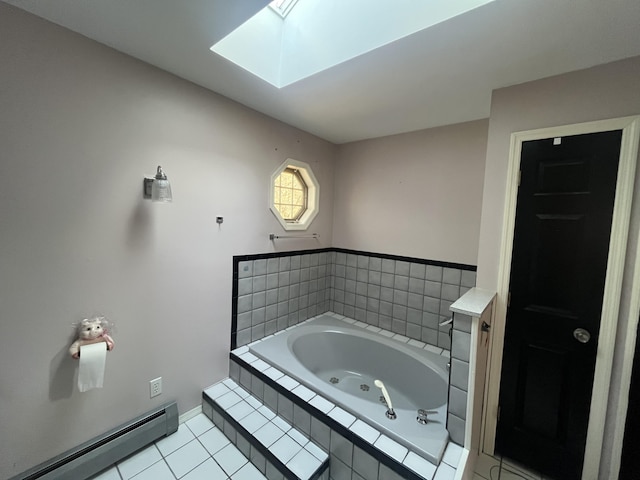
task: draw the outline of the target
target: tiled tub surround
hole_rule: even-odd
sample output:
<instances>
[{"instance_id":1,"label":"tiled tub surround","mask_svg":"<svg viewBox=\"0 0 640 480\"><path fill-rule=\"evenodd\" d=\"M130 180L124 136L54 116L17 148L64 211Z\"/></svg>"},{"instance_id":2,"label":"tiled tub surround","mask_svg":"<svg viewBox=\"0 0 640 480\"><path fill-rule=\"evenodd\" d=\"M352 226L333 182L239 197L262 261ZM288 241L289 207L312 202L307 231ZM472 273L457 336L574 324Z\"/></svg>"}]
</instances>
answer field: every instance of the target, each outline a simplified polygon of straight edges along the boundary
<instances>
[{"instance_id":1,"label":"tiled tub surround","mask_svg":"<svg viewBox=\"0 0 640 480\"><path fill-rule=\"evenodd\" d=\"M320 250L241 256L236 256L233 260L233 289L231 347L245 345L329 310L330 306L330 274L332 252L326 249Z\"/></svg>"},{"instance_id":2,"label":"tiled tub surround","mask_svg":"<svg viewBox=\"0 0 640 480\"><path fill-rule=\"evenodd\" d=\"M476 275L474 266L381 254L330 248L326 249L253 255L235 256L233 260L232 347L242 346L279 331L319 314L330 311L442 348L450 349L450 325L439 325L452 316L448 310L451 304L475 285Z\"/></svg>"},{"instance_id":3,"label":"tiled tub surround","mask_svg":"<svg viewBox=\"0 0 640 480\"><path fill-rule=\"evenodd\" d=\"M451 304L475 285L476 279L475 267L427 260L340 251L336 251L333 258L331 287L331 311L441 348L450 349L450 325L439 325L451 317L449 310Z\"/></svg>"},{"instance_id":4,"label":"tiled tub surround","mask_svg":"<svg viewBox=\"0 0 640 480\"><path fill-rule=\"evenodd\" d=\"M453 317L449 395L449 406L447 422L447 426L452 440L461 445L464 444L468 388L471 335L471 316L454 312Z\"/></svg>"},{"instance_id":5,"label":"tiled tub surround","mask_svg":"<svg viewBox=\"0 0 640 480\"><path fill-rule=\"evenodd\" d=\"M446 428L448 373L446 367L448 359L422 348L425 344L402 337L402 341L381 334L378 327L361 328L329 315L321 315L291 329L250 345L250 352L311 389L321 391L325 398L362 419L382 433L437 465L443 455L448 439ZM376 378L383 381L389 393L397 418L390 420L385 414L387 407L381 401L381 390L374 385ZM418 408L429 411L427 425L422 425L416 421ZM242 359L254 359L245 353Z\"/></svg>"},{"instance_id":6,"label":"tiled tub surround","mask_svg":"<svg viewBox=\"0 0 640 480\"><path fill-rule=\"evenodd\" d=\"M424 480L453 480L462 452L462 447L449 442L440 464L436 466L380 432L372 426L331 402L322 395L309 389L250 353L246 346L231 352L230 374L238 383L314 441L330 454L330 475L333 480L397 480L401 479ZM421 344L423 348L448 355L448 352L429 345ZM361 328L376 328L350 319L344 319ZM395 338L404 342L417 342L396 334ZM389 331L389 337L395 335Z\"/></svg>"}]
</instances>

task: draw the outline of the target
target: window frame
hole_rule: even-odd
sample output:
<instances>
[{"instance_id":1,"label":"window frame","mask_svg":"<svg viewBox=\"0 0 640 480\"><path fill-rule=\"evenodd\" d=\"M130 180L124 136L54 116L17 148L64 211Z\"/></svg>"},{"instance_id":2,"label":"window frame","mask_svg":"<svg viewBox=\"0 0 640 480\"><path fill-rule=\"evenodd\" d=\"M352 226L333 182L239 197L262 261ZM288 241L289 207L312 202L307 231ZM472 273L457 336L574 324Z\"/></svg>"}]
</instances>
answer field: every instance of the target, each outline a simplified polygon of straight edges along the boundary
<instances>
[{"instance_id":1,"label":"window frame","mask_svg":"<svg viewBox=\"0 0 640 480\"><path fill-rule=\"evenodd\" d=\"M317 215L319 210L319 194L320 186L311 168L307 163L293 159L288 158L271 174L269 193L269 208L284 229L289 231L302 230L308 229L311 223ZM276 207L274 201L275 181L286 169L291 169L296 170L306 185L306 210L295 220L288 220L284 218Z\"/></svg>"}]
</instances>

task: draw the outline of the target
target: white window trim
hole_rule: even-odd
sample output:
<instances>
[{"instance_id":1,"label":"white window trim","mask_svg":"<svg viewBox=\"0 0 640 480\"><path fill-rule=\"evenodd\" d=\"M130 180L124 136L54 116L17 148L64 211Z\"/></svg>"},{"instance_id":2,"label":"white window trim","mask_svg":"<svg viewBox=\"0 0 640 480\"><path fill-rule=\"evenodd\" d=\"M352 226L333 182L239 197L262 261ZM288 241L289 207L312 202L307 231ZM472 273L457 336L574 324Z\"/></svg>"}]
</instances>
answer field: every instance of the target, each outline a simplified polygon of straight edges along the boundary
<instances>
[{"instance_id":1,"label":"white window trim","mask_svg":"<svg viewBox=\"0 0 640 480\"><path fill-rule=\"evenodd\" d=\"M319 210L319 196L320 186L311 168L307 163L289 158L280 165L272 175L270 180L269 197L269 208L284 229L288 231L299 231L308 229L311 223L317 215ZM275 181L280 174L287 168L293 168L298 170L307 187L307 208L298 221L286 221L282 216L274 204L274 187Z\"/></svg>"}]
</instances>

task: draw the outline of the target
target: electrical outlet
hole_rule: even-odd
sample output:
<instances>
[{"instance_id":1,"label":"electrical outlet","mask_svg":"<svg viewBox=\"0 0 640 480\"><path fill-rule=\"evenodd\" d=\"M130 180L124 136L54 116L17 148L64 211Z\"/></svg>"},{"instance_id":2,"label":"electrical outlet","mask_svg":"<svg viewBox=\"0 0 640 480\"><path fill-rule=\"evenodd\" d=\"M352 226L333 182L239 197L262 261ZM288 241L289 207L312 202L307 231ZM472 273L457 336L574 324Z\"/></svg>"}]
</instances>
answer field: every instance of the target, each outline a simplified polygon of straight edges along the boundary
<instances>
[{"instance_id":1,"label":"electrical outlet","mask_svg":"<svg viewBox=\"0 0 640 480\"><path fill-rule=\"evenodd\" d=\"M162 377L157 377L159 378L154 379L149 382L150 390L150 397L152 398L161 394L162 392Z\"/></svg>"}]
</instances>

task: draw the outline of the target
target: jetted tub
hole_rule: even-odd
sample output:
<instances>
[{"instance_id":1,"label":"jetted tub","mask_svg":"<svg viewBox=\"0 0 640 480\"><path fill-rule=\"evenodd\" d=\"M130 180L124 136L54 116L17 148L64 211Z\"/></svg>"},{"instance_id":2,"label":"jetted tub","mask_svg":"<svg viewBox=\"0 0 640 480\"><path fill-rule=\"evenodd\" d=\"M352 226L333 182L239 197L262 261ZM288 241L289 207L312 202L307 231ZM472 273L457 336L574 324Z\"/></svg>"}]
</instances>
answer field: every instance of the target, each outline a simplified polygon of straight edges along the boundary
<instances>
[{"instance_id":1,"label":"jetted tub","mask_svg":"<svg viewBox=\"0 0 640 480\"><path fill-rule=\"evenodd\" d=\"M437 465L442 457L448 441L446 420L448 381L447 358L348 323L326 314L270 337L250 346L251 352L356 416L386 435ZM387 409L381 391L374 384L374 379L380 379L388 390L397 418L391 421L385 414ZM416 421L418 409L429 410L428 422L425 426Z\"/></svg>"}]
</instances>

